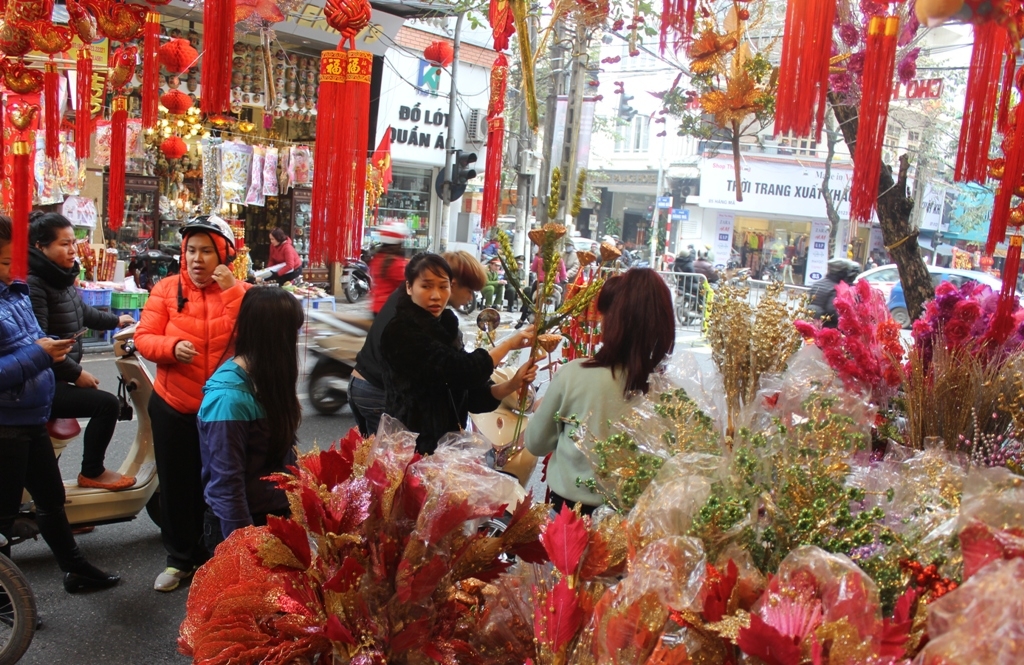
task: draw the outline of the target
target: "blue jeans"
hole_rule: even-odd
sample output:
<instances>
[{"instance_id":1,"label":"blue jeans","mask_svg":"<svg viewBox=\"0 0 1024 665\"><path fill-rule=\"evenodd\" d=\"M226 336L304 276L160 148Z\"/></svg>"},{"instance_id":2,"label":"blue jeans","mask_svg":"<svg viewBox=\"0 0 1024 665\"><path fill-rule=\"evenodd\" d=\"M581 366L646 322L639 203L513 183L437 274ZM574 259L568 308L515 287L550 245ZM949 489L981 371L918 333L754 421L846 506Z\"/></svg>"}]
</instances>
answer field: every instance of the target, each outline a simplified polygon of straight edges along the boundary
<instances>
[{"instance_id":1,"label":"blue jeans","mask_svg":"<svg viewBox=\"0 0 1024 665\"><path fill-rule=\"evenodd\" d=\"M362 436L366 437L376 434L385 408L385 392L364 379L354 376L349 383L349 403Z\"/></svg>"}]
</instances>

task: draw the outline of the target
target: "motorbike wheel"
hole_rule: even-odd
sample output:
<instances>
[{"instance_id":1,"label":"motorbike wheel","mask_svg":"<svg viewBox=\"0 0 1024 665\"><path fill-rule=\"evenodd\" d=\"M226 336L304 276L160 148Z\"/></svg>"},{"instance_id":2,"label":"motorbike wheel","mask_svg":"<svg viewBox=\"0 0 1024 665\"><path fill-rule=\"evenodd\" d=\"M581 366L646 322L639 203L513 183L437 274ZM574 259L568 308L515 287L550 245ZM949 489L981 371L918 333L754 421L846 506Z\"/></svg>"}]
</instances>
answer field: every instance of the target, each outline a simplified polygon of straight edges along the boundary
<instances>
[{"instance_id":1,"label":"motorbike wheel","mask_svg":"<svg viewBox=\"0 0 1024 665\"><path fill-rule=\"evenodd\" d=\"M350 276L348 282L345 283L344 289L344 293L347 301L354 304L358 301L362 294L361 290L356 282L355 276Z\"/></svg>"},{"instance_id":2,"label":"motorbike wheel","mask_svg":"<svg viewBox=\"0 0 1024 665\"><path fill-rule=\"evenodd\" d=\"M308 394L310 402L316 411L323 415L333 415L348 403L347 392L340 391L331 386L331 381L339 379L349 381L353 368L338 362L318 362L310 374Z\"/></svg>"},{"instance_id":3,"label":"motorbike wheel","mask_svg":"<svg viewBox=\"0 0 1024 665\"><path fill-rule=\"evenodd\" d=\"M159 489L156 490L145 506L147 514L154 524L159 527L161 526L161 494Z\"/></svg>"},{"instance_id":4,"label":"motorbike wheel","mask_svg":"<svg viewBox=\"0 0 1024 665\"><path fill-rule=\"evenodd\" d=\"M37 613L34 595L24 575L9 558L0 554L0 665L13 665L19 661L32 642L37 621Z\"/></svg>"}]
</instances>

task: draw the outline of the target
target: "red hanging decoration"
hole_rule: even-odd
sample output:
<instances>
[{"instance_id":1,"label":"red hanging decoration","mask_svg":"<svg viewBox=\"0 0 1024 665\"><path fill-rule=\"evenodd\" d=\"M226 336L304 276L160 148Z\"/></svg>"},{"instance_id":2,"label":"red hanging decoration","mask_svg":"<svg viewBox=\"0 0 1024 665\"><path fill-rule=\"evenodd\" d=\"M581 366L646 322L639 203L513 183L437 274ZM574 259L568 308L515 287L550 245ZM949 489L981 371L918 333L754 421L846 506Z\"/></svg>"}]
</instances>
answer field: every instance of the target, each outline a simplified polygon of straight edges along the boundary
<instances>
[{"instance_id":1,"label":"red hanging decoration","mask_svg":"<svg viewBox=\"0 0 1024 665\"><path fill-rule=\"evenodd\" d=\"M899 23L898 17L872 17L869 24L862 81L862 96L859 108L859 125L854 155L854 172L851 190L851 219L864 224L869 224L877 202L881 169L881 153L885 136L889 103L891 96Z\"/></svg>"},{"instance_id":2,"label":"red hanging decoration","mask_svg":"<svg viewBox=\"0 0 1024 665\"><path fill-rule=\"evenodd\" d=\"M179 90L171 90L164 94L160 98L160 104L164 106L169 114L174 115L184 115L193 104L192 99L186 94Z\"/></svg>"},{"instance_id":3,"label":"red hanging decoration","mask_svg":"<svg viewBox=\"0 0 1024 665\"><path fill-rule=\"evenodd\" d=\"M5 173L5 145L6 141L5 132L5 124L6 120L4 111L5 105L3 98L3 90L0 86L0 173Z\"/></svg>"},{"instance_id":4,"label":"red hanging decoration","mask_svg":"<svg viewBox=\"0 0 1024 665\"><path fill-rule=\"evenodd\" d=\"M204 5L204 29L203 40L204 52L201 71L202 89L200 99L202 111L208 115L230 112L231 65L233 54L235 15L235 0L207 0Z\"/></svg>"},{"instance_id":5,"label":"red hanging decoration","mask_svg":"<svg viewBox=\"0 0 1024 665\"><path fill-rule=\"evenodd\" d=\"M343 256L338 243L338 230L342 223L345 190L340 185L344 165L342 126L340 119L346 106L345 98L348 63L348 54L344 51L322 51L317 112L316 144L314 163L309 248L310 261L317 265Z\"/></svg>"},{"instance_id":6,"label":"red hanging decoration","mask_svg":"<svg viewBox=\"0 0 1024 665\"><path fill-rule=\"evenodd\" d=\"M661 16L660 47L660 52L664 54L668 45L670 33L677 38L672 50L677 53L681 46L689 42L694 28L696 8L699 0L663 0L663 11Z\"/></svg>"},{"instance_id":7,"label":"red hanging decoration","mask_svg":"<svg viewBox=\"0 0 1024 665\"><path fill-rule=\"evenodd\" d=\"M174 74L183 74L198 62L199 55L187 39L178 38L171 40L159 48L158 55L160 64L170 72Z\"/></svg>"},{"instance_id":8,"label":"red hanging decoration","mask_svg":"<svg viewBox=\"0 0 1024 665\"><path fill-rule=\"evenodd\" d=\"M1004 60L1003 82L1000 91L999 107L997 117L997 127L999 132L1005 134L1008 130L1009 108L1012 95L1013 85L1016 67L1016 56L1012 48L1012 44L1008 44Z\"/></svg>"},{"instance_id":9,"label":"red hanging decoration","mask_svg":"<svg viewBox=\"0 0 1024 665\"><path fill-rule=\"evenodd\" d=\"M187 145L179 136L170 136L161 143L160 148L163 154L170 160L174 160L179 159L189 151Z\"/></svg>"},{"instance_id":10,"label":"red hanging decoration","mask_svg":"<svg viewBox=\"0 0 1024 665\"><path fill-rule=\"evenodd\" d=\"M496 226L500 199L500 190L504 132L505 126L503 116L508 74L508 62L504 55L499 53L492 66L489 103L487 120L488 126L487 151L485 169L485 176L481 216L481 226L485 229Z\"/></svg>"},{"instance_id":11,"label":"red hanging decoration","mask_svg":"<svg viewBox=\"0 0 1024 665\"><path fill-rule=\"evenodd\" d=\"M33 185L31 176L32 146L28 141L19 139L12 145L12 186L13 190L12 231L12 256L11 273L14 279L26 280L28 267L28 238L29 214L31 207Z\"/></svg>"},{"instance_id":12,"label":"red hanging decoration","mask_svg":"<svg viewBox=\"0 0 1024 665\"><path fill-rule=\"evenodd\" d=\"M1014 111L1013 131L1004 135L1002 146L1005 157L999 169L998 179L1000 180L993 204L993 211L986 246L986 254L992 255L997 244L1005 239L1006 231L1010 221L1012 197L1021 183L1021 178L1024 173L1024 101L1016 105ZM1019 91L1024 91L1024 68L1017 72L1015 84Z\"/></svg>"},{"instance_id":13,"label":"red hanging decoration","mask_svg":"<svg viewBox=\"0 0 1024 665\"><path fill-rule=\"evenodd\" d=\"M810 136L813 132L819 142L824 119L829 76L833 26L836 10L835 0L790 0L787 4L787 12L779 71L775 127L776 135Z\"/></svg>"},{"instance_id":14,"label":"red hanging decoration","mask_svg":"<svg viewBox=\"0 0 1024 665\"><path fill-rule=\"evenodd\" d=\"M144 128L152 128L156 126L158 115L158 105L160 77L159 51L160 43L160 14L151 10L146 17L146 24L144 29L143 62L142 107L142 123Z\"/></svg>"},{"instance_id":15,"label":"red hanging decoration","mask_svg":"<svg viewBox=\"0 0 1024 665\"><path fill-rule=\"evenodd\" d=\"M85 48L78 51L76 66L77 77L76 94L75 141L76 157L81 160L89 157L91 150L92 116L91 105L93 66L91 55Z\"/></svg>"},{"instance_id":16,"label":"red hanging decoration","mask_svg":"<svg viewBox=\"0 0 1024 665\"><path fill-rule=\"evenodd\" d=\"M348 68L345 86L346 121L341 121L343 138L342 143L345 162L342 175L341 186L345 193L342 221L336 248L343 253L334 255L333 260L360 256L363 232L362 224L365 202L365 190L369 134L370 88L373 60L373 53L351 50L347 52ZM318 125L322 119L318 117Z\"/></svg>"},{"instance_id":17,"label":"red hanging decoration","mask_svg":"<svg viewBox=\"0 0 1024 665\"><path fill-rule=\"evenodd\" d=\"M439 67L446 67L453 61L454 55L454 51L452 46L449 42L442 40L437 40L428 45L423 52L424 58L432 65Z\"/></svg>"},{"instance_id":18,"label":"red hanging decoration","mask_svg":"<svg viewBox=\"0 0 1024 665\"><path fill-rule=\"evenodd\" d=\"M514 17L511 10L511 4L509 0L490 0L489 6L488 19L493 31L493 46L496 51L500 52L509 49L509 39L514 31Z\"/></svg>"},{"instance_id":19,"label":"red hanging decoration","mask_svg":"<svg viewBox=\"0 0 1024 665\"><path fill-rule=\"evenodd\" d=\"M1008 46L1007 32L1003 27L993 22L974 25L974 42L966 92L966 100L960 132L954 175L955 182L969 182L984 183L987 179L988 156L996 114L994 114L1003 66L1003 58Z\"/></svg>"},{"instance_id":20,"label":"red hanging decoration","mask_svg":"<svg viewBox=\"0 0 1024 665\"><path fill-rule=\"evenodd\" d=\"M59 133L61 121L59 98L60 75L55 62L49 61L44 64L44 100L45 116L44 120L45 138L45 154L48 159L55 160L60 157Z\"/></svg>"},{"instance_id":21,"label":"red hanging decoration","mask_svg":"<svg viewBox=\"0 0 1024 665\"><path fill-rule=\"evenodd\" d=\"M112 231L117 232L123 224L125 200L125 182L127 142L127 98L119 95L112 102L110 153L110 160L108 184L108 199L107 203L108 225Z\"/></svg>"}]
</instances>

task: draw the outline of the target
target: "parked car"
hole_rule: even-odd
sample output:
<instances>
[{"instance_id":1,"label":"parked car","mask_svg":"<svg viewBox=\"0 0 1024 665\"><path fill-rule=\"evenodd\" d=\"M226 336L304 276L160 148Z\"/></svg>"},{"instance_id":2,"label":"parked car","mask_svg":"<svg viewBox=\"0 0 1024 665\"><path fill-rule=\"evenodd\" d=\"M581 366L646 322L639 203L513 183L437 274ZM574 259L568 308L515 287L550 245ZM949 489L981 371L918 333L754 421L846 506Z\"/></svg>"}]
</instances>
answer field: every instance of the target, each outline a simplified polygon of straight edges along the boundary
<instances>
[{"instance_id":1,"label":"parked car","mask_svg":"<svg viewBox=\"0 0 1024 665\"><path fill-rule=\"evenodd\" d=\"M866 281L874 288L880 291L887 301L894 286L899 283L898 267L894 264L887 264L862 272L855 280L855 282Z\"/></svg>"},{"instance_id":2,"label":"parked car","mask_svg":"<svg viewBox=\"0 0 1024 665\"><path fill-rule=\"evenodd\" d=\"M927 266L934 287L943 282L949 282L958 288L969 282L977 282L990 287L996 291L1001 291L1001 281L990 274L968 270L938 267L929 265ZM888 308L894 319L906 329L910 328L911 322L902 285L898 281L891 291L888 302Z\"/></svg>"}]
</instances>

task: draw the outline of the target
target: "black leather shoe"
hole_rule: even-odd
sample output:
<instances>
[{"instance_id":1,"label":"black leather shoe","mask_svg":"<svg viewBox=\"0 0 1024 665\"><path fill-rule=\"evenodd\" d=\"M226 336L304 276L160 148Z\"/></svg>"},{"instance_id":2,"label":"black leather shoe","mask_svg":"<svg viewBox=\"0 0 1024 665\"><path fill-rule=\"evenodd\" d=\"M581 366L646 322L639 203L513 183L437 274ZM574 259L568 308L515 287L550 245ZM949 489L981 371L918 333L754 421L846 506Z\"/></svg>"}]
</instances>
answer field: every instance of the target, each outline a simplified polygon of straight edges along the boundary
<instances>
[{"instance_id":1,"label":"black leather shoe","mask_svg":"<svg viewBox=\"0 0 1024 665\"><path fill-rule=\"evenodd\" d=\"M118 584L120 580L119 575L113 574L108 574L97 570L98 575L70 572L66 573L64 577L63 584L66 592L73 594L82 591L108 589Z\"/></svg>"}]
</instances>

